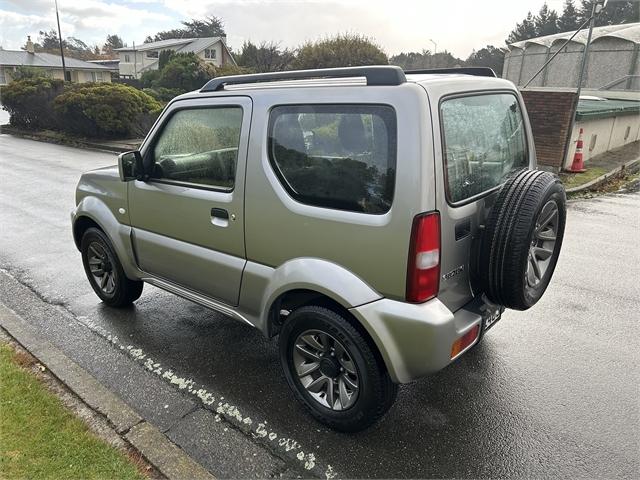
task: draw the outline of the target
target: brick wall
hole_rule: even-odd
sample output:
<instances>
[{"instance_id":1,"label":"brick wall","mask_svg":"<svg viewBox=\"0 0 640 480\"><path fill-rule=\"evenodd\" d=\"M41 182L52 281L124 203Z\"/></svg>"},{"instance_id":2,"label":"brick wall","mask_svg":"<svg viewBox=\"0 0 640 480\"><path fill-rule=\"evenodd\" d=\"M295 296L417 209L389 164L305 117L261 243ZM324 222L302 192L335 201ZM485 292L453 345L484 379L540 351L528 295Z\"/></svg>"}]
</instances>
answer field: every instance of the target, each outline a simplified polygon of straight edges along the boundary
<instances>
[{"instance_id":1,"label":"brick wall","mask_svg":"<svg viewBox=\"0 0 640 480\"><path fill-rule=\"evenodd\" d=\"M532 127L537 156L538 165L542 168L557 172L562 168L563 156L572 114L574 111L577 92L565 89L533 88L521 90L528 113Z\"/></svg>"}]
</instances>

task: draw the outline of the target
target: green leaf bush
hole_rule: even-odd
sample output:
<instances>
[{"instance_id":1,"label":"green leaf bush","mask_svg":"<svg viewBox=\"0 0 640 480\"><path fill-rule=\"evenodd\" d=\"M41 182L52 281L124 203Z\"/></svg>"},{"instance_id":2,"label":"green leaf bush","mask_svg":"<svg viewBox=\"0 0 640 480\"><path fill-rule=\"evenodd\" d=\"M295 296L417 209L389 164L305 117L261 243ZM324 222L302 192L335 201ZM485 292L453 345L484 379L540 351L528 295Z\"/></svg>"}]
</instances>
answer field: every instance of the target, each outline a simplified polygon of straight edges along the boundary
<instances>
[{"instance_id":1,"label":"green leaf bush","mask_svg":"<svg viewBox=\"0 0 640 480\"><path fill-rule=\"evenodd\" d=\"M54 100L54 110L57 115L64 130L70 133L93 137L111 138L118 137L131 137L146 133L161 111L162 105L151 96L135 88L121 84L102 83L75 85L67 89Z\"/></svg>"},{"instance_id":2,"label":"green leaf bush","mask_svg":"<svg viewBox=\"0 0 640 480\"><path fill-rule=\"evenodd\" d=\"M63 92L64 84L62 80L54 79L44 76L34 76L11 82L0 90L3 108L9 112L11 125L18 127L37 130L38 129L51 128L57 124L57 117L53 108L53 102L56 97Z\"/></svg>"}]
</instances>

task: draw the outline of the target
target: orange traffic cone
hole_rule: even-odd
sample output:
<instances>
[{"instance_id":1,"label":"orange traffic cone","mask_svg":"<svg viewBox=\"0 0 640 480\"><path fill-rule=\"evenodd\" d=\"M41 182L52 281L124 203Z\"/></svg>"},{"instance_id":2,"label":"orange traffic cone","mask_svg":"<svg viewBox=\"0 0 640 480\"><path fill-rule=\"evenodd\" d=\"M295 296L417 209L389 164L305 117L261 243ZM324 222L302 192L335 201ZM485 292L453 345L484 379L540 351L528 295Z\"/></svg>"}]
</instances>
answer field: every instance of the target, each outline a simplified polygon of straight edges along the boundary
<instances>
[{"instance_id":1,"label":"orange traffic cone","mask_svg":"<svg viewBox=\"0 0 640 480\"><path fill-rule=\"evenodd\" d=\"M583 141L582 137L583 133L583 128L580 128L578 138L576 142L576 147L572 164L570 168L566 171L573 173L578 173L586 171L584 167L582 150L583 148Z\"/></svg>"}]
</instances>

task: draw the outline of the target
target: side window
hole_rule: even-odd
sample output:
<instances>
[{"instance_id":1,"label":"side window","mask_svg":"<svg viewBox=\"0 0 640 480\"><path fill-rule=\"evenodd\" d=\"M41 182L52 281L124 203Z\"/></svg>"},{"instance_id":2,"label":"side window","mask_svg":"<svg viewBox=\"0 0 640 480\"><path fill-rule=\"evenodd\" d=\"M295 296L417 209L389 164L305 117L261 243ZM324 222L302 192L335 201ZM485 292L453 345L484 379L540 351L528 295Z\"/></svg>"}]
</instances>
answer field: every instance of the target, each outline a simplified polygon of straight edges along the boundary
<instances>
[{"instance_id":1,"label":"side window","mask_svg":"<svg viewBox=\"0 0 640 480\"><path fill-rule=\"evenodd\" d=\"M238 149L243 113L242 108L237 106L228 107L199 108L180 110L173 114L162 130L153 150L154 169L151 178L208 186L231 190L234 186Z\"/></svg>"},{"instance_id":2,"label":"side window","mask_svg":"<svg viewBox=\"0 0 640 480\"><path fill-rule=\"evenodd\" d=\"M382 214L390 210L394 192L396 165L396 116L393 107L378 105L298 105L276 107L271 111L269 123L269 153L271 164L284 187L293 198L302 203L322 207L373 214Z\"/></svg>"},{"instance_id":3,"label":"side window","mask_svg":"<svg viewBox=\"0 0 640 480\"><path fill-rule=\"evenodd\" d=\"M509 174L515 170L528 166L528 154L522 114L515 95L505 94L486 94L454 98L443 101L441 105L441 116L448 195L450 202L460 202L491 189L501 184Z\"/></svg>"}]
</instances>

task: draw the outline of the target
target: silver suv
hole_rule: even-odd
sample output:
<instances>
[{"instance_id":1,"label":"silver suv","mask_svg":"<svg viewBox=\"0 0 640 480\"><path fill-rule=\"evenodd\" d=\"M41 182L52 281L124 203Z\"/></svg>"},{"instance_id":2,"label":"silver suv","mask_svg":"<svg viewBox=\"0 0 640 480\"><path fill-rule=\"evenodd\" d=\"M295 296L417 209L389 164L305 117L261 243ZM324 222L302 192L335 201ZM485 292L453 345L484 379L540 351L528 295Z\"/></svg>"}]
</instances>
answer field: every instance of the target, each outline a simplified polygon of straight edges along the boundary
<instances>
[{"instance_id":1,"label":"silver suv","mask_svg":"<svg viewBox=\"0 0 640 480\"><path fill-rule=\"evenodd\" d=\"M538 301L546 289L558 258L565 225L565 192L556 176L536 169L534 145L522 98L511 82L497 78L489 68L406 72L391 65L222 77L211 80L201 90L179 96L169 103L138 150L120 155L117 166L90 171L81 177L72 214L73 234L92 288L105 304L120 308L140 298L144 281L258 328L267 337L279 336L280 356L285 377L297 399L320 421L341 431L358 431L376 422L393 404L399 383L406 383L444 368L479 342L487 329L498 321L504 308L527 309Z\"/></svg>"}]
</instances>

